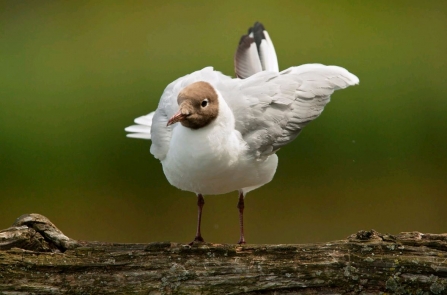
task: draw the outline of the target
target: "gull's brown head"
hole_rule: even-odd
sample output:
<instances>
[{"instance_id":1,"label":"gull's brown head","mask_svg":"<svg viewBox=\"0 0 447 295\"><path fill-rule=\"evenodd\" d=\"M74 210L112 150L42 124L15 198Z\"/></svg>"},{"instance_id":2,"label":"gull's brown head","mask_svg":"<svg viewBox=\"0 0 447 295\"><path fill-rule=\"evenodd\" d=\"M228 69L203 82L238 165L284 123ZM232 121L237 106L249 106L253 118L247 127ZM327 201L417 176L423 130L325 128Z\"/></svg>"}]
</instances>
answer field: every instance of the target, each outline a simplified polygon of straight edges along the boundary
<instances>
[{"instance_id":1,"label":"gull's brown head","mask_svg":"<svg viewBox=\"0 0 447 295\"><path fill-rule=\"evenodd\" d=\"M181 90L178 96L177 101L179 105L179 111L171 117L166 126L179 122L184 126L193 129L198 129L206 126L212 122L217 117L219 108L218 96L214 88L208 83L203 81L199 81L191 84Z\"/></svg>"}]
</instances>

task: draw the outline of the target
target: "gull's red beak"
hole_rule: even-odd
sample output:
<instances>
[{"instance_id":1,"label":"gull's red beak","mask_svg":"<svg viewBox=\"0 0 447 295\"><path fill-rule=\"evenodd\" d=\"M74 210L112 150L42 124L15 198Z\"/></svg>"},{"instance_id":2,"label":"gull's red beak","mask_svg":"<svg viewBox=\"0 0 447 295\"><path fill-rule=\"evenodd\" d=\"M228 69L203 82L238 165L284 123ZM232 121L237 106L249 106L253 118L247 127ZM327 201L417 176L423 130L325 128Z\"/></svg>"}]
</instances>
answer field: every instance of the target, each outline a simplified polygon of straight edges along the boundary
<instances>
[{"instance_id":1,"label":"gull's red beak","mask_svg":"<svg viewBox=\"0 0 447 295\"><path fill-rule=\"evenodd\" d=\"M168 126L183 120L183 119L187 117L187 115L182 113L183 112L179 111L171 117L167 123L167 127Z\"/></svg>"}]
</instances>

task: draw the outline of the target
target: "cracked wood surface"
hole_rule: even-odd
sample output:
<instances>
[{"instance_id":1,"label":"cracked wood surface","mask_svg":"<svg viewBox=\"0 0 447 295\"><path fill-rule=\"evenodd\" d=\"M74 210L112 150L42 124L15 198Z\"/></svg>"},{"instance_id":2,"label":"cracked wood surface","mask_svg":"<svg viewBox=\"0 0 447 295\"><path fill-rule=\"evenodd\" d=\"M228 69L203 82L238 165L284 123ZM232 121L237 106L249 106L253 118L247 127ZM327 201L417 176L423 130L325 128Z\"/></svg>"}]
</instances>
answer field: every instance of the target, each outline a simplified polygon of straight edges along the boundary
<instances>
[{"instance_id":1,"label":"cracked wood surface","mask_svg":"<svg viewBox=\"0 0 447 295\"><path fill-rule=\"evenodd\" d=\"M395 235L386 235L373 231L360 231L344 240L315 244L285 245L245 245L199 244L191 246L169 242L159 242L147 244L124 244L78 241L68 238L45 217L38 214L20 216L10 228L0 231L0 294L239 294L243 293L256 294L378 294L382 292L401 294L447 294L447 234L425 234L417 232L408 232Z\"/></svg>"}]
</instances>

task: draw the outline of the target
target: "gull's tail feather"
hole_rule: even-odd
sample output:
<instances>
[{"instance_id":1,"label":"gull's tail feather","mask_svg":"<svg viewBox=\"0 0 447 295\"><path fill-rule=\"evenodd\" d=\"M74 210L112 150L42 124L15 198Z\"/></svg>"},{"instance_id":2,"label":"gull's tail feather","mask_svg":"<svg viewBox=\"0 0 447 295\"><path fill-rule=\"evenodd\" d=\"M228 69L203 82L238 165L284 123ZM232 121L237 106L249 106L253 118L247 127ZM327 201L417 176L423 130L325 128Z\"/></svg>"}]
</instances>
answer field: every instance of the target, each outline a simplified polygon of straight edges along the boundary
<instances>
[{"instance_id":1,"label":"gull's tail feather","mask_svg":"<svg viewBox=\"0 0 447 295\"><path fill-rule=\"evenodd\" d=\"M275 49L268 33L260 22L256 22L253 27L250 28L247 35L242 36L235 54L234 59L235 72L237 77L243 79L247 78L261 71L270 71L277 72L279 71L278 62Z\"/></svg>"},{"instance_id":2,"label":"gull's tail feather","mask_svg":"<svg viewBox=\"0 0 447 295\"><path fill-rule=\"evenodd\" d=\"M125 136L133 138L147 139L151 139L151 133L152 119L155 113L156 112L152 112L147 115L136 118L134 122L139 125L133 125L126 128L125 129L126 132L131 132Z\"/></svg>"}]
</instances>

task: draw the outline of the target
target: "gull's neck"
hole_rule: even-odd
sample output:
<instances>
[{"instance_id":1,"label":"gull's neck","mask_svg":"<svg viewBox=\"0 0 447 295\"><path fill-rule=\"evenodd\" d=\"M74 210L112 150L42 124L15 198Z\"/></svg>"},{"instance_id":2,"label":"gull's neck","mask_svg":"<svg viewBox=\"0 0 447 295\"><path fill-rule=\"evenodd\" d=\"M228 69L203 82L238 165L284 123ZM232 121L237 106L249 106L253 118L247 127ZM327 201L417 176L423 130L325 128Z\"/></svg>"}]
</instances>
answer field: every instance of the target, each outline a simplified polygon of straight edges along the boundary
<instances>
[{"instance_id":1,"label":"gull's neck","mask_svg":"<svg viewBox=\"0 0 447 295\"><path fill-rule=\"evenodd\" d=\"M229 131L230 132L234 130L235 126L235 120L234 115L232 111L226 102L222 97L221 93L216 89L216 91L218 95L219 107L219 111L218 115L214 121L210 125L218 128L220 127Z\"/></svg>"}]
</instances>

